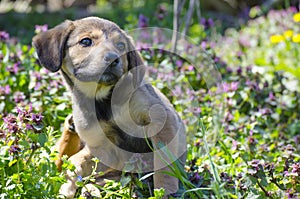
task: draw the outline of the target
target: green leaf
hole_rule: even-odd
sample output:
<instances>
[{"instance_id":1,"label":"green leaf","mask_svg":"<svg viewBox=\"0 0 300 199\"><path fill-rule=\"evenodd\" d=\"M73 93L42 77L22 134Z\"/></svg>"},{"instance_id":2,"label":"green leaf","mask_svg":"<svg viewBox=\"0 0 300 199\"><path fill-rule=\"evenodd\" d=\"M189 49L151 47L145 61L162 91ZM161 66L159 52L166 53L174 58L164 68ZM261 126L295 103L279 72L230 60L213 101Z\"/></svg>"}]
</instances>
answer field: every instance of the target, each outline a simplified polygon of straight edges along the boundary
<instances>
[{"instance_id":1,"label":"green leaf","mask_svg":"<svg viewBox=\"0 0 300 199\"><path fill-rule=\"evenodd\" d=\"M154 189L154 198L157 199L162 199L165 194L165 190L162 188L160 189Z\"/></svg>"},{"instance_id":2,"label":"green leaf","mask_svg":"<svg viewBox=\"0 0 300 199\"><path fill-rule=\"evenodd\" d=\"M43 129L44 125L41 123L37 124L34 124L32 125L35 130L40 131Z\"/></svg>"},{"instance_id":3,"label":"green leaf","mask_svg":"<svg viewBox=\"0 0 300 199\"><path fill-rule=\"evenodd\" d=\"M133 170L134 169L134 165L130 163L126 163L128 164L125 164L124 169L123 167L124 172L129 172Z\"/></svg>"},{"instance_id":4,"label":"green leaf","mask_svg":"<svg viewBox=\"0 0 300 199\"><path fill-rule=\"evenodd\" d=\"M128 185L131 181L131 179L132 181L131 176L122 176L122 178L120 180L121 186L124 187Z\"/></svg>"},{"instance_id":5,"label":"green leaf","mask_svg":"<svg viewBox=\"0 0 300 199\"><path fill-rule=\"evenodd\" d=\"M47 138L46 134L42 133L40 134L39 134L38 138L38 142L42 148L43 146L44 148L44 144L47 142Z\"/></svg>"},{"instance_id":6,"label":"green leaf","mask_svg":"<svg viewBox=\"0 0 300 199\"><path fill-rule=\"evenodd\" d=\"M17 161L17 159L14 159L10 161L8 165L10 167L16 163Z\"/></svg>"}]
</instances>

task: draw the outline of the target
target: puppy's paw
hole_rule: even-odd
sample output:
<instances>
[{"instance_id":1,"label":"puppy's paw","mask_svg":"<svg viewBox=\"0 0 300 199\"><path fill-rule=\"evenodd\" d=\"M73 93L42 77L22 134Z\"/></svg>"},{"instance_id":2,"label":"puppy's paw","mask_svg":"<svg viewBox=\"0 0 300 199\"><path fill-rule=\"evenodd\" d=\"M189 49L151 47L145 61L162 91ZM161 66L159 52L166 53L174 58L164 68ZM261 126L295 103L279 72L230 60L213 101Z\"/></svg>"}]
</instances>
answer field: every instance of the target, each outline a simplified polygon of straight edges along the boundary
<instances>
[{"instance_id":1,"label":"puppy's paw","mask_svg":"<svg viewBox=\"0 0 300 199\"><path fill-rule=\"evenodd\" d=\"M76 187L75 183L69 180L66 183L61 186L59 191L59 195L63 196L68 199L73 199L75 195L77 187Z\"/></svg>"},{"instance_id":2,"label":"puppy's paw","mask_svg":"<svg viewBox=\"0 0 300 199\"><path fill-rule=\"evenodd\" d=\"M83 197L88 198L101 198L101 195L100 191L95 185L91 184L86 184L82 189L81 194Z\"/></svg>"},{"instance_id":3,"label":"puppy's paw","mask_svg":"<svg viewBox=\"0 0 300 199\"><path fill-rule=\"evenodd\" d=\"M78 132L76 132L74 123L73 118L73 116L74 115L70 114L66 117L64 125L64 130L67 131L74 133L78 134L76 133Z\"/></svg>"}]
</instances>

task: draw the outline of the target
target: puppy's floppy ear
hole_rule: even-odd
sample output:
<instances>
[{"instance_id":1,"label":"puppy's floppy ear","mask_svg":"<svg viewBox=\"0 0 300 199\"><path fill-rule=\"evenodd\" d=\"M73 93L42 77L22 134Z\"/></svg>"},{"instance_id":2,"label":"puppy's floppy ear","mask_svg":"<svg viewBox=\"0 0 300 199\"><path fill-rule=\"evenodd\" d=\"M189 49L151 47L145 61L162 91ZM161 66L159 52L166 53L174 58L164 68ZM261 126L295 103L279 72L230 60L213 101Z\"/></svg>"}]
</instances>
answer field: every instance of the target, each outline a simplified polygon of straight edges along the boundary
<instances>
[{"instance_id":1,"label":"puppy's floppy ear","mask_svg":"<svg viewBox=\"0 0 300 199\"><path fill-rule=\"evenodd\" d=\"M32 43L37 52L38 58L40 62L40 64L49 70L53 72L54 72L58 71L61 67L64 54L65 45L69 35L74 28L72 21L66 20L66 21L59 25L45 32L42 32L37 35L33 38Z\"/></svg>"},{"instance_id":2,"label":"puppy's floppy ear","mask_svg":"<svg viewBox=\"0 0 300 199\"><path fill-rule=\"evenodd\" d=\"M129 46L129 50L127 54L128 66L128 70L130 70L134 68L135 67L143 65L143 61L138 51L135 47L133 43L133 41L131 37L127 36L127 38Z\"/></svg>"},{"instance_id":3,"label":"puppy's floppy ear","mask_svg":"<svg viewBox=\"0 0 300 199\"><path fill-rule=\"evenodd\" d=\"M132 73L133 77L133 82L132 82L134 87L139 87L143 80L144 80L145 70L144 64L141 56L138 51L139 50L134 47L131 37L127 36L129 46L129 50L127 54L128 67L128 71L129 71Z\"/></svg>"}]
</instances>

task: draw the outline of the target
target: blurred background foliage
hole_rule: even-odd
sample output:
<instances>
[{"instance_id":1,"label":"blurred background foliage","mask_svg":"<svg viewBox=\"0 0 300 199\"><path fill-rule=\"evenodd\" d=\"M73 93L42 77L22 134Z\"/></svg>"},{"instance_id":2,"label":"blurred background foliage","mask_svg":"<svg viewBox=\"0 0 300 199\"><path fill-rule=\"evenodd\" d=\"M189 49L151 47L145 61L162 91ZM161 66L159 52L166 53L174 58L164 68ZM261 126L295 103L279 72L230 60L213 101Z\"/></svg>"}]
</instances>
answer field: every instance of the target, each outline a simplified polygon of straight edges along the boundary
<instances>
[{"instance_id":1,"label":"blurred background foliage","mask_svg":"<svg viewBox=\"0 0 300 199\"><path fill-rule=\"evenodd\" d=\"M11 35L19 38L25 43L30 43L34 32L34 26L37 24L46 24L50 27L54 26L66 19L72 20L92 15L105 18L116 22L121 28L128 29L138 28L138 21L141 14L148 17L148 25L173 29L172 21L173 17L173 1L165 0L153 0L149 1L139 0L124 0L120 1L116 0L29 0L0 0L0 30L5 30ZM199 27L193 26L199 22L199 17L210 17L214 19L216 27L219 31L223 32L227 27L239 27L244 24L249 19L248 12L250 8L257 5L261 5L263 13L273 8L287 8L297 4L298 0L247 0L243 1L237 0L209 0L211 1L200 0L199 10L197 10L198 18L197 15L193 15L190 25L192 27L189 33L198 32ZM180 15L184 22L189 5L189 1L183 0L184 4Z\"/></svg>"}]
</instances>

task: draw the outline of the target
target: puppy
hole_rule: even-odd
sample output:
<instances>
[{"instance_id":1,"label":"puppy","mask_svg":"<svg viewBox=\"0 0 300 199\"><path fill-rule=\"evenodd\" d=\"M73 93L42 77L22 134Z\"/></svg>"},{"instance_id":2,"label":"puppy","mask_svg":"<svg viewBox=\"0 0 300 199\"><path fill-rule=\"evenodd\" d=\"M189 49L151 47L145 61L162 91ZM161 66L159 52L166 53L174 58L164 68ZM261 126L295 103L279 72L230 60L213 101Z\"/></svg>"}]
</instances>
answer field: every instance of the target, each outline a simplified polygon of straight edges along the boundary
<instances>
[{"instance_id":1,"label":"puppy","mask_svg":"<svg viewBox=\"0 0 300 199\"><path fill-rule=\"evenodd\" d=\"M145 71L142 58L135 48L131 38L113 22L95 17L89 17L74 21L66 21L50 30L40 33L33 38L33 45L36 50L40 64L53 72L60 71L72 97L72 113L76 131L81 139L85 144L84 148L70 157L70 161L76 166L75 174L70 172L66 174L67 182L61 188L60 193L71 199L76 192L76 185L77 175L84 176L89 175L93 167L92 156L101 159L97 169L101 171L118 170L125 170L131 172L148 172L153 171L154 188L164 188L167 195L176 192L178 188L178 179L169 174L176 161L185 164L186 138L184 124L168 100L163 94L144 79ZM130 170L126 170L128 164L132 164ZM141 160L133 163L132 158Z\"/></svg>"}]
</instances>

